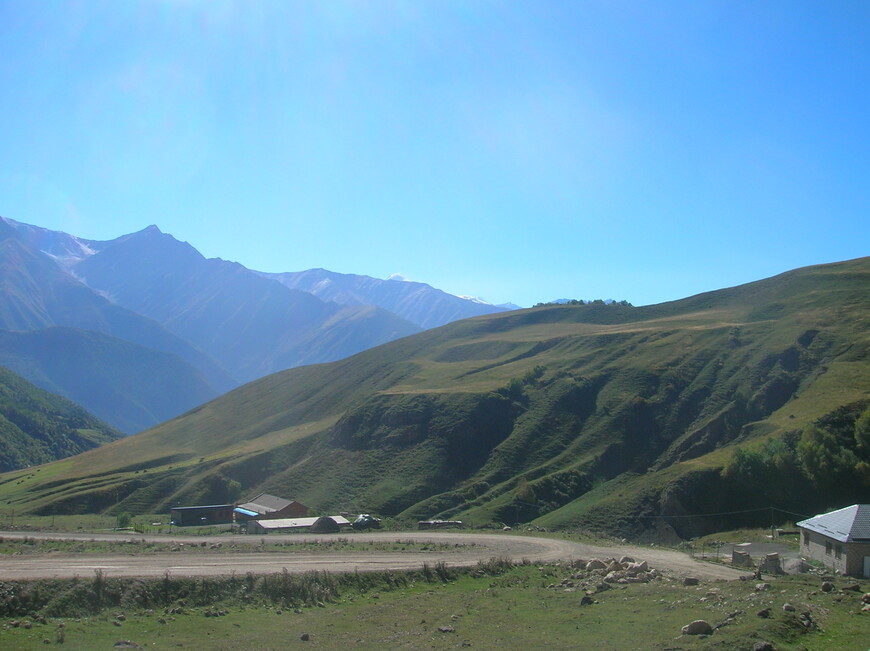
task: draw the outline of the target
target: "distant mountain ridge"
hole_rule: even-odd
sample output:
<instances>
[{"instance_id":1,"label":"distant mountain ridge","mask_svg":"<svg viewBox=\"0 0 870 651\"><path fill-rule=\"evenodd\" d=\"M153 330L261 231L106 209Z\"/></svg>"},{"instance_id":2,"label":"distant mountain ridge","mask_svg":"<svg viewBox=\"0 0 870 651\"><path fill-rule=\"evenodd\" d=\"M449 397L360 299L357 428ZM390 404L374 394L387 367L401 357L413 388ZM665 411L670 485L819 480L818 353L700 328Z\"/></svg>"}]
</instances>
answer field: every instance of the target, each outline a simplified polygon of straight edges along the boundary
<instances>
[{"instance_id":1,"label":"distant mountain ridge","mask_svg":"<svg viewBox=\"0 0 870 651\"><path fill-rule=\"evenodd\" d=\"M243 383L286 368L336 360L419 331L423 328L374 301L395 306L422 323L437 323L500 309L453 297L421 283L389 282L398 295L371 289L382 281L356 283L365 287L334 302L229 261L205 258L190 244L178 240L154 226L107 241L95 241L0 217L0 330L10 331L0 339L0 357L30 381L74 400L129 434L159 423ZM61 327L68 350L78 354L62 360L41 358L33 342L57 340L61 332L52 329ZM109 371L113 363L109 350L123 349L124 370ZM106 385L102 394L114 396L107 404L99 389L100 382L108 382L115 377L115 386ZM143 348L135 353L111 338L130 342ZM173 387L174 395L152 389L150 385ZM340 273L332 284L347 283ZM150 375L142 377L139 369L148 368ZM180 357L180 365L165 354ZM41 332L28 338L18 334Z\"/></svg>"},{"instance_id":2,"label":"distant mountain ridge","mask_svg":"<svg viewBox=\"0 0 870 651\"><path fill-rule=\"evenodd\" d=\"M189 244L183 243L153 226L115 242L73 266L72 271L90 287L104 294L120 305L156 320L171 332L191 342L221 362L242 383L279 370L308 363L331 361L418 331L417 327L384 310L365 306L342 307L319 299L309 293L292 289L254 273L237 263L205 258Z\"/></svg>"},{"instance_id":3,"label":"distant mountain ridge","mask_svg":"<svg viewBox=\"0 0 870 651\"><path fill-rule=\"evenodd\" d=\"M262 276L276 280L288 287L310 293L322 299L345 305L376 305L392 312L424 329L436 327L461 319L506 311L511 308L492 305L475 298L455 296L434 288L428 284L393 278L382 280L363 275L342 274L322 269L311 269L306 271L277 273L256 272Z\"/></svg>"}]
</instances>

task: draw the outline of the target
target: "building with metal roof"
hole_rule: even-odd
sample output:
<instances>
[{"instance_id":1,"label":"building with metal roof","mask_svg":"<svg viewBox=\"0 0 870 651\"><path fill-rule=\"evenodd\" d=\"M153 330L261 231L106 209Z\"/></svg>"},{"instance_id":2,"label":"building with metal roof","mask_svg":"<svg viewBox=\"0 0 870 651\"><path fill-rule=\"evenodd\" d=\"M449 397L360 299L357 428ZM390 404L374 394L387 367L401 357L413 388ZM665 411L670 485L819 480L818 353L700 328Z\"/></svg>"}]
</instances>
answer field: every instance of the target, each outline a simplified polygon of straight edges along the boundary
<instances>
[{"instance_id":1,"label":"building with metal roof","mask_svg":"<svg viewBox=\"0 0 870 651\"><path fill-rule=\"evenodd\" d=\"M338 532L341 528L350 527L351 523L345 518L341 516L324 516L320 517L288 518L253 520L249 521L247 527L247 533L259 535L280 532L309 531L316 533L323 533Z\"/></svg>"},{"instance_id":2,"label":"building with metal roof","mask_svg":"<svg viewBox=\"0 0 870 651\"><path fill-rule=\"evenodd\" d=\"M801 533L801 554L808 558L822 562L836 572L847 575L870 578L870 504L857 504L813 517L797 523Z\"/></svg>"},{"instance_id":3,"label":"building with metal roof","mask_svg":"<svg viewBox=\"0 0 870 651\"><path fill-rule=\"evenodd\" d=\"M233 504L223 504L221 505L189 506L190 507L172 507L170 513L170 522L177 526L224 524L233 523Z\"/></svg>"},{"instance_id":4,"label":"building with metal roof","mask_svg":"<svg viewBox=\"0 0 870 651\"><path fill-rule=\"evenodd\" d=\"M237 505L234 510L236 522L246 522L250 520L297 518L304 518L308 516L308 507L294 500L290 500L265 493L261 493L247 502Z\"/></svg>"}]
</instances>

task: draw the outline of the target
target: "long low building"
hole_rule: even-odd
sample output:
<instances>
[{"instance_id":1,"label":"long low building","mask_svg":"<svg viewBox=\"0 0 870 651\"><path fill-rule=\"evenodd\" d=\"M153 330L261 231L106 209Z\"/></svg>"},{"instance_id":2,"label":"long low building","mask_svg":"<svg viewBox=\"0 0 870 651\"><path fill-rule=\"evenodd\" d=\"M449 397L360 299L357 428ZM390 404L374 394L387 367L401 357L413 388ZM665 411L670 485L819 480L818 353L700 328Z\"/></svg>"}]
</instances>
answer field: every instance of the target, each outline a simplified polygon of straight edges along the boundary
<instances>
[{"instance_id":1,"label":"long low building","mask_svg":"<svg viewBox=\"0 0 870 651\"><path fill-rule=\"evenodd\" d=\"M249 520L247 523L247 533L260 535L269 533L303 531L307 530L316 533L326 533L338 531L342 528L350 527L351 523L345 518L341 516L322 516L316 517Z\"/></svg>"},{"instance_id":2,"label":"long low building","mask_svg":"<svg viewBox=\"0 0 870 651\"><path fill-rule=\"evenodd\" d=\"M180 507L175 507L170 510L170 519L171 523L177 526L190 526L203 525L226 524L233 522L233 504L223 504L221 505L215 505Z\"/></svg>"}]
</instances>

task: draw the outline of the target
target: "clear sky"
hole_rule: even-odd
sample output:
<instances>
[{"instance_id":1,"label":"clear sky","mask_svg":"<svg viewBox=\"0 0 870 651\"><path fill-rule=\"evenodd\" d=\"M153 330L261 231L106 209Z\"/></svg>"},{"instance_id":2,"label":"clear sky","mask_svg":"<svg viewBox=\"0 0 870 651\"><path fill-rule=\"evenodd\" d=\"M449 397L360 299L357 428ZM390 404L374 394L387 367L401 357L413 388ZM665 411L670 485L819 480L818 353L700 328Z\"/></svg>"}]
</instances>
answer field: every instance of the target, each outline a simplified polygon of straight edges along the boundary
<instances>
[{"instance_id":1,"label":"clear sky","mask_svg":"<svg viewBox=\"0 0 870 651\"><path fill-rule=\"evenodd\" d=\"M858 0L651 1L589 0L238 1L224 0L0 0L0 215L93 239L110 239L154 224L210 257L222 257L262 271L296 271L314 267L385 278L395 272L454 293L525 306L558 298L614 298L645 305L763 278L792 268L870 255L870 2Z\"/></svg>"}]
</instances>

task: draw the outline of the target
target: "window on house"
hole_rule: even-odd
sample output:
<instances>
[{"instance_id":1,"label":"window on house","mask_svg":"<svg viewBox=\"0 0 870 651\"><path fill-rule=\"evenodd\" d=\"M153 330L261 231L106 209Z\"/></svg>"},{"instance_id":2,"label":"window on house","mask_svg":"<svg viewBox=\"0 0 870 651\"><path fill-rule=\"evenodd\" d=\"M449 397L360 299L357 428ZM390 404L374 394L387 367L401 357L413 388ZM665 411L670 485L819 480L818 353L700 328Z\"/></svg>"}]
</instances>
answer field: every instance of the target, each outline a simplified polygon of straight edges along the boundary
<instances>
[{"instance_id":1,"label":"window on house","mask_svg":"<svg viewBox=\"0 0 870 651\"><path fill-rule=\"evenodd\" d=\"M835 558L840 560L842 552L842 548L841 545L836 545L835 548Z\"/></svg>"},{"instance_id":2,"label":"window on house","mask_svg":"<svg viewBox=\"0 0 870 651\"><path fill-rule=\"evenodd\" d=\"M831 555L832 551L832 543L830 542L826 542L826 546L825 553L827 555Z\"/></svg>"}]
</instances>

